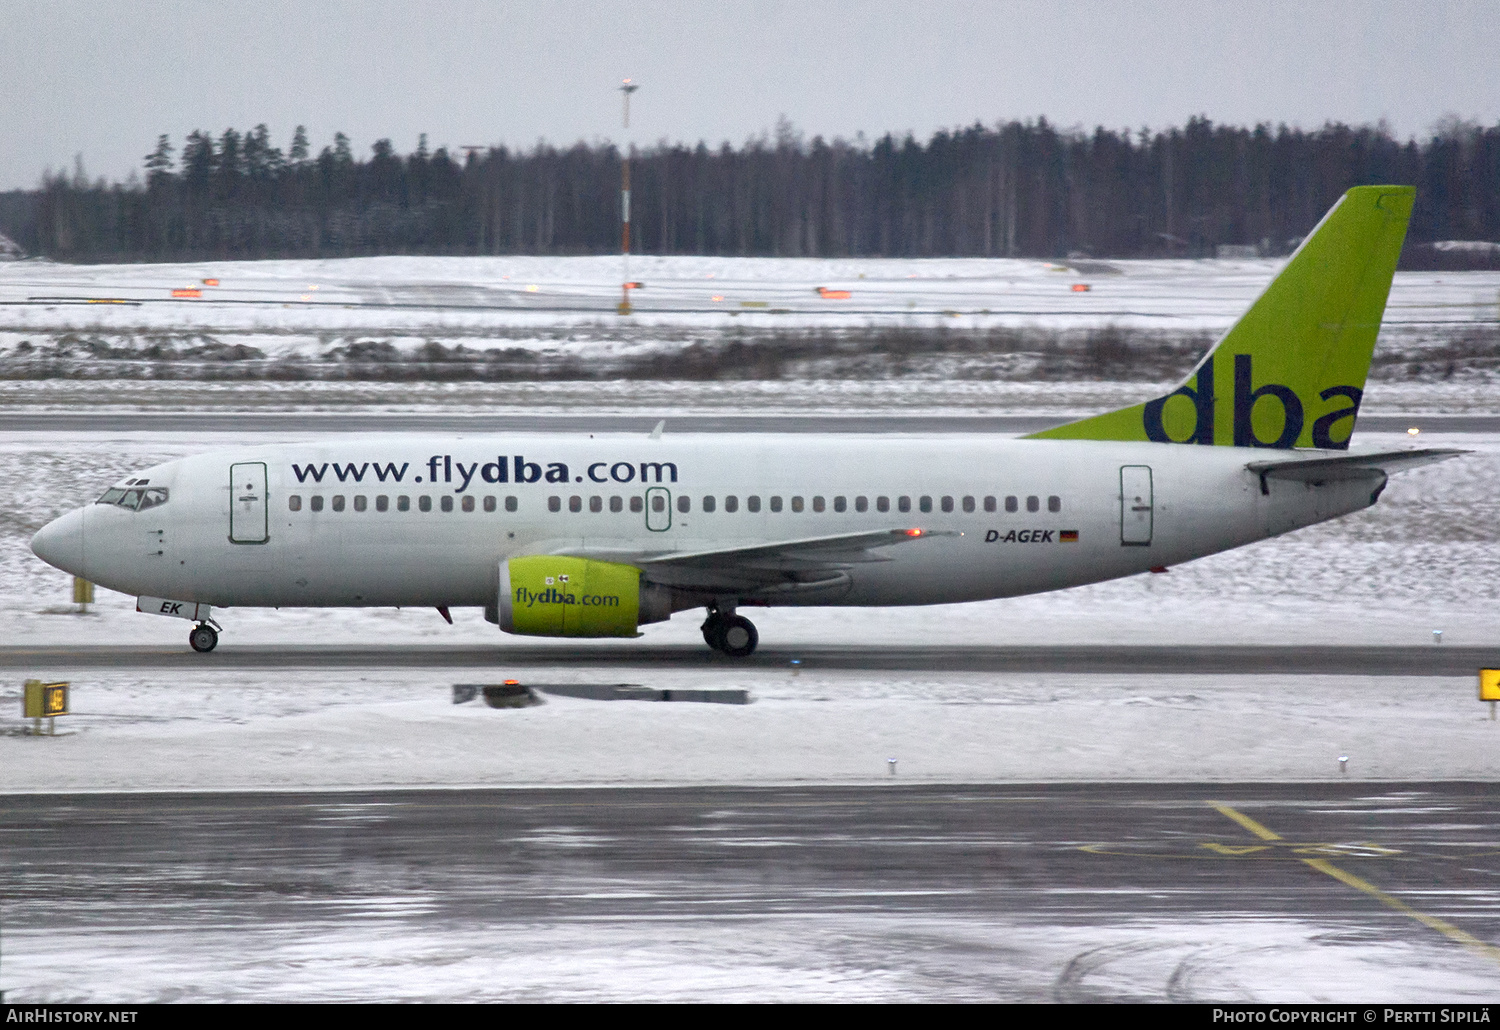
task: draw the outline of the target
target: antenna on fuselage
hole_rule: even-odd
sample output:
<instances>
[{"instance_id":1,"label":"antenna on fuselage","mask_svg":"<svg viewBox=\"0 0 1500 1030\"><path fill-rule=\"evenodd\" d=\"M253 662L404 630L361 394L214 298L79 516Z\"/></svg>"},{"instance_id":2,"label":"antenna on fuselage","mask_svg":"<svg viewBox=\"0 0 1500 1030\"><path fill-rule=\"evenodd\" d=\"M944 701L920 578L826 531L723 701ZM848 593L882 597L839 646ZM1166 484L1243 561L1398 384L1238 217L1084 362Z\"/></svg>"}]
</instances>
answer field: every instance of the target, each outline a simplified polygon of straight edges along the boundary
<instances>
[{"instance_id":1,"label":"antenna on fuselage","mask_svg":"<svg viewBox=\"0 0 1500 1030\"><path fill-rule=\"evenodd\" d=\"M650 433L648 438L653 440L660 439L663 433L667 421L663 419L658 421Z\"/></svg>"}]
</instances>

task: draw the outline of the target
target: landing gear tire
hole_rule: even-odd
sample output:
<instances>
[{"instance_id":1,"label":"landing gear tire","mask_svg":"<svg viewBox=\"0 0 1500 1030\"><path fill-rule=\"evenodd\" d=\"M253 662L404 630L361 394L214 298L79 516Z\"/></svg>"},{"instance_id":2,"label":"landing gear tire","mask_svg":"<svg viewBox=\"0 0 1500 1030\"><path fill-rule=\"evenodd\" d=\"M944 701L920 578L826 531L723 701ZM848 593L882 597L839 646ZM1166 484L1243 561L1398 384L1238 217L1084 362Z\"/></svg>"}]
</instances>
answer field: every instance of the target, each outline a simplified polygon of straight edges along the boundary
<instances>
[{"instance_id":1,"label":"landing gear tire","mask_svg":"<svg viewBox=\"0 0 1500 1030\"><path fill-rule=\"evenodd\" d=\"M711 612L702 625L701 630L705 643L713 650L723 650L723 643L722 638L724 617L716 612Z\"/></svg>"},{"instance_id":2,"label":"landing gear tire","mask_svg":"<svg viewBox=\"0 0 1500 1030\"><path fill-rule=\"evenodd\" d=\"M741 658L747 657L754 652L758 643L758 634L753 624L746 618L736 615L720 617L717 637L719 650L729 657Z\"/></svg>"},{"instance_id":3,"label":"landing gear tire","mask_svg":"<svg viewBox=\"0 0 1500 1030\"><path fill-rule=\"evenodd\" d=\"M205 624L200 624L191 631L189 637L190 646L197 652L206 653L214 650L218 641L218 634L212 627Z\"/></svg>"}]
</instances>

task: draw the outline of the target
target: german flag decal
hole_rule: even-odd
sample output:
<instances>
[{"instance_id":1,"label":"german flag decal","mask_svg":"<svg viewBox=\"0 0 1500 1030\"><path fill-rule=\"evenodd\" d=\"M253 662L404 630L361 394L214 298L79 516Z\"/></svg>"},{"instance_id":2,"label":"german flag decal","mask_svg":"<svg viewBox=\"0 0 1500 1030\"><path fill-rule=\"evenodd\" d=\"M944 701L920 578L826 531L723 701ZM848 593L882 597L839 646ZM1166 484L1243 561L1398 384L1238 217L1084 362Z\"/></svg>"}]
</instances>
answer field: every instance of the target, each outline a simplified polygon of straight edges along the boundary
<instances>
[{"instance_id":1,"label":"german flag decal","mask_svg":"<svg viewBox=\"0 0 1500 1030\"><path fill-rule=\"evenodd\" d=\"M1061 530L1059 533L1059 543L1079 542L1079 532L1076 530Z\"/></svg>"}]
</instances>

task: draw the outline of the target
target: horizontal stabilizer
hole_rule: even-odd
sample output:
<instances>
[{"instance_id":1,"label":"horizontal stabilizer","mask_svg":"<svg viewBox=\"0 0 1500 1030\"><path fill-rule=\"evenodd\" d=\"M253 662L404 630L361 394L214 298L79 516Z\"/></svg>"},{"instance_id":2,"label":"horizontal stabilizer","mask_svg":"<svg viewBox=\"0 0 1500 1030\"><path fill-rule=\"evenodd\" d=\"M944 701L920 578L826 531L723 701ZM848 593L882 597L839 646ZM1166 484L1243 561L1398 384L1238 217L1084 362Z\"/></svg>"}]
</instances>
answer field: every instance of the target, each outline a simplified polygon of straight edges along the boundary
<instances>
[{"instance_id":1,"label":"horizontal stabilizer","mask_svg":"<svg viewBox=\"0 0 1500 1030\"><path fill-rule=\"evenodd\" d=\"M1278 479L1313 483L1320 482L1365 478L1375 473L1389 474L1446 460L1470 452L1458 449L1422 449L1353 454L1327 455L1312 458L1250 462L1245 468L1261 477L1262 492L1266 492L1266 479Z\"/></svg>"}]
</instances>

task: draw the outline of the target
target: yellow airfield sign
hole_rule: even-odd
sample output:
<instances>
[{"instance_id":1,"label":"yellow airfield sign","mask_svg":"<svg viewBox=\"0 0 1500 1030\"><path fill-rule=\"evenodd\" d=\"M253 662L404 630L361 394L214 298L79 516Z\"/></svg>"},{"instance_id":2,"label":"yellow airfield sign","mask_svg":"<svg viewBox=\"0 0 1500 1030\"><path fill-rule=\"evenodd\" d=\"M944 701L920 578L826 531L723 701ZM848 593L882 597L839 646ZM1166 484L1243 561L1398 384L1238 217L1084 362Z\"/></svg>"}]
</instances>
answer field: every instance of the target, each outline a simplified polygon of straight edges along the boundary
<instances>
[{"instance_id":1,"label":"yellow airfield sign","mask_svg":"<svg viewBox=\"0 0 1500 1030\"><path fill-rule=\"evenodd\" d=\"M1479 700L1484 701L1500 701L1500 669L1480 669L1479 674Z\"/></svg>"},{"instance_id":2,"label":"yellow airfield sign","mask_svg":"<svg viewBox=\"0 0 1500 1030\"><path fill-rule=\"evenodd\" d=\"M53 717L68 714L68 682L45 683L38 680L27 680L24 686L23 708L24 717L31 718Z\"/></svg>"}]
</instances>

